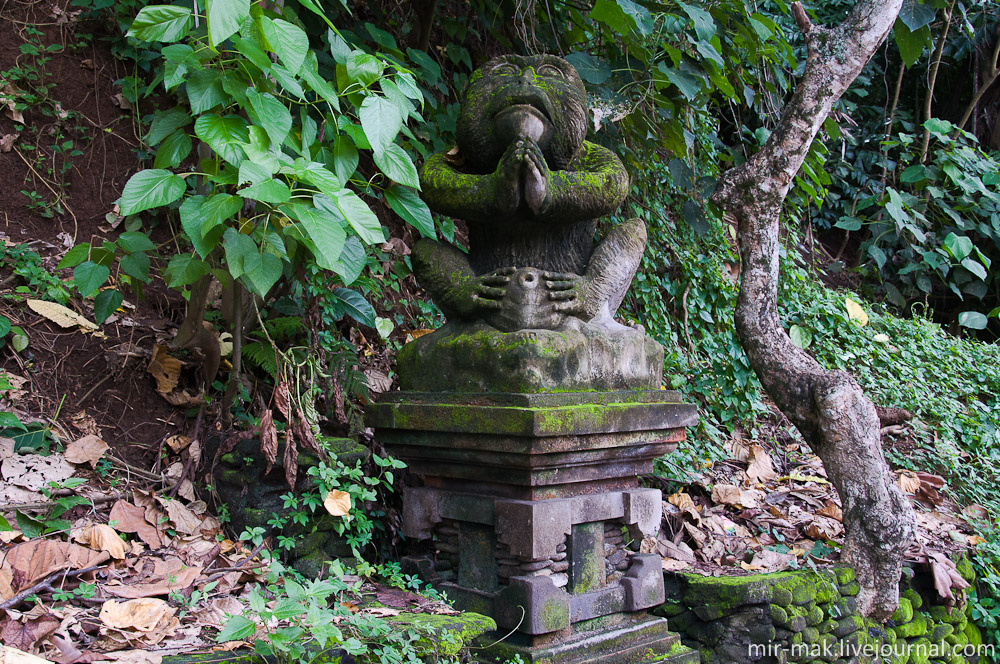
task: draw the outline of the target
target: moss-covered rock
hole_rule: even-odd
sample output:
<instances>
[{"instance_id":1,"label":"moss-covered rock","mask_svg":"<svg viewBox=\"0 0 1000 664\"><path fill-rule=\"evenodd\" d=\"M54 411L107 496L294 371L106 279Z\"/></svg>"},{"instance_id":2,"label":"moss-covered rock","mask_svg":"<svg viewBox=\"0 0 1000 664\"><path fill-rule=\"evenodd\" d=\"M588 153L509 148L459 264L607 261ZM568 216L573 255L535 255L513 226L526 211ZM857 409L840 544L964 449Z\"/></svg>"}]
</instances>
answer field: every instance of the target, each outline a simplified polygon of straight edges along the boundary
<instances>
[{"instance_id":1,"label":"moss-covered rock","mask_svg":"<svg viewBox=\"0 0 1000 664\"><path fill-rule=\"evenodd\" d=\"M898 625L907 623L911 621L913 617L913 607L909 599L901 596L897 609L891 616L891 620Z\"/></svg>"},{"instance_id":2,"label":"moss-covered rock","mask_svg":"<svg viewBox=\"0 0 1000 664\"><path fill-rule=\"evenodd\" d=\"M818 606L812 605L809 608L805 616L808 627L815 627L822 623L825 618L825 614Z\"/></svg>"},{"instance_id":3,"label":"moss-covered rock","mask_svg":"<svg viewBox=\"0 0 1000 664\"><path fill-rule=\"evenodd\" d=\"M856 573L854 569L850 567L843 566L834 568L833 572L839 585L846 585L856 580Z\"/></svg>"},{"instance_id":4,"label":"moss-covered rock","mask_svg":"<svg viewBox=\"0 0 1000 664\"><path fill-rule=\"evenodd\" d=\"M468 645L477 637L488 631L496 630L497 626L493 619L476 613L465 613L457 615L441 615L421 613L413 613L387 617L386 621L400 629L412 629L423 636L415 644L422 656L443 656L450 657L458 654L462 648Z\"/></svg>"},{"instance_id":5,"label":"moss-covered rock","mask_svg":"<svg viewBox=\"0 0 1000 664\"><path fill-rule=\"evenodd\" d=\"M917 613L911 622L893 627L892 629L898 637L909 639L924 636L928 630L928 622L923 614Z\"/></svg>"},{"instance_id":6,"label":"moss-covered rock","mask_svg":"<svg viewBox=\"0 0 1000 664\"><path fill-rule=\"evenodd\" d=\"M907 588L902 594L901 597L906 598L910 603L913 609L917 610L921 608L923 604L923 598L918 592L911 588Z\"/></svg>"},{"instance_id":7,"label":"moss-covered rock","mask_svg":"<svg viewBox=\"0 0 1000 664\"><path fill-rule=\"evenodd\" d=\"M831 632L838 638L843 638L860 630L864 627L864 620L859 616L848 616L835 623L835 627Z\"/></svg>"},{"instance_id":8,"label":"moss-covered rock","mask_svg":"<svg viewBox=\"0 0 1000 664\"><path fill-rule=\"evenodd\" d=\"M934 642L942 641L947 637L953 634L955 630L954 625L943 623L934 626L929 636L930 640Z\"/></svg>"},{"instance_id":9,"label":"moss-covered rock","mask_svg":"<svg viewBox=\"0 0 1000 664\"><path fill-rule=\"evenodd\" d=\"M852 582L852 583L841 585L839 589L840 594L846 597L852 597L858 595L860 591L860 585L856 582Z\"/></svg>"}]
</instances>

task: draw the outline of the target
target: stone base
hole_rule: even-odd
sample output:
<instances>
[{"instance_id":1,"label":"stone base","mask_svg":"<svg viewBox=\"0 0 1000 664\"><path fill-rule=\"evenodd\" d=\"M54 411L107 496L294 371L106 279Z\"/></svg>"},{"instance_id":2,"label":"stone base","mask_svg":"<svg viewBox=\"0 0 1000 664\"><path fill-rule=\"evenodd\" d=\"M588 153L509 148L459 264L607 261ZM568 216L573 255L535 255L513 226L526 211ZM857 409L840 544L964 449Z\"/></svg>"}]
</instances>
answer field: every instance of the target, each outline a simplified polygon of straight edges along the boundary
<instances>
[{"instance_id":1,"label":"stone base","mask_svg":"<svg viewBox=\"0 0 1000 664\"><path fill-rule=\"evenodd\" d=\"M595 620L581 625L568 637L531 644L517 634L497 642L504 634L489 635L480 638L478 643L486 649L476 651L476 661L485 664L501 664L519 656L525 664L696 664L700 661L698 653L682 645L677 635L667 631L667 620L640 614L626 617L617 615L614 619Z\"/></svg>"},{"instance_id":2,"label":"stone base","mask_svg":"<svg viewBox=\"0 0 1000 664\"><path fill-rule=\"evenodd\" d=\"M397 364L402 390L425 391L521 393L586 390L659 389L661 382L664 357L664 349L640 330L617 325L614 329L571 319L558 330L538 329L504 333L483 322L450 322L435 332L407 343L399 353Z\"/></svg>"}]
</instances>

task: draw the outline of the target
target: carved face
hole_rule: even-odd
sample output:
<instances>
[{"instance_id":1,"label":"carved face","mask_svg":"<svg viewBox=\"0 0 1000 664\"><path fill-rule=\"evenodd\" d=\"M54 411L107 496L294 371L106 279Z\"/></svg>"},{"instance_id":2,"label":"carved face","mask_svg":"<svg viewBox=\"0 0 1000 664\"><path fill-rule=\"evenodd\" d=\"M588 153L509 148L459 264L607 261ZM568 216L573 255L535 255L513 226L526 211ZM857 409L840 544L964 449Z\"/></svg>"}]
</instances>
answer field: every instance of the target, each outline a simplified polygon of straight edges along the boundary
<instances>
[{"instance_id":1,"label":"carved face","mask_svg":"<svg viewBox=\"0 0 1000 664\"><path fill-rule=\"evenodd\" d=\"M582 144L587 132L588 113L586 91L574 67L561 58L549 55L531 56L508 55L495 58L482 66L471 77L462 102L457 125L458 146L468 166L475 172L485 173L494 170L507 147L520 136L529 136L538 143L550 168L558 170L565 169Z\"/></svg>"}]
</instances>

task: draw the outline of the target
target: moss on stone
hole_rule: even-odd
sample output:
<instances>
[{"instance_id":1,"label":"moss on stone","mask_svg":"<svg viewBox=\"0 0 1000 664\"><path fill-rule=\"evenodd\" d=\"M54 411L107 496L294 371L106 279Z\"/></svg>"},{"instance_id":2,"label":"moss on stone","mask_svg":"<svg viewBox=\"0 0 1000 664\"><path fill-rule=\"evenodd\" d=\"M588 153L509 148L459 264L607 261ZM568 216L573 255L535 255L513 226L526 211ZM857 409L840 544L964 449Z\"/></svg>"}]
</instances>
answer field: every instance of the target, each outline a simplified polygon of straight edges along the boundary
<instances>
[{"instance_id":1,"label":"moss on stone","mask_svg":"<svg viewBox=\"0 0 1000 664\"><path fill-rule=\"evenodd\" d=\"M923 604L923 598L918 592L911 588L908 588L903 592L901 596L909 601L913 609L917 610L921 608Z\"/></svg>"},{"instance_id":2,"label":"moss on stone","mask_svg":"<svg viewBox=\"0 0 1000 664\"><path fill-rule=\"evenodd\" d=\"M808 626L813 627L818 626L825 618L824 612L817 606L814 605L810 607L805 616Z\"/></svg>"},{"instance_id":3,"label":"moss on stone","mask_svg":"<svg viewBox=\"0 0 1000 664\"><path fill-rule=\"evenodd\" d=\"M857 582L853 582L848 584L842 585L840 588L840 594L846 597L852 597L858 595L860 591L860 586Z\"/></svg>"},{"instance_id":4,"label":"moss on stone","mask_svg":"<svg viewBox=\"0 0 1000 664\"><path fill-rule=\"evenodd\" d=\"M892 629L898 637L906 638L908 639L925 635L928 630L928 622L922 613L916 613L911 622L893 627Z\"/></svg>"},{"instance_id":5,"label":"moss on stone","mask_svg":"<svg viewBox=\"0 0 1000 664\"><path fill-rule=\"evenodd\" d=\"M897 609L891 616L891 620L897 624L902 624L910 622L913 617L913 608L911 603L906 597L900 597Z\"/></svg>"},{"instance_id":6,"label":"moss on stone","mask_svg":"<svg viewBox=\"0 0 1000 664\"><path fill-rule=\"evenodd\" d=\"M488 631L496 630L497 626L493 619L476 613L465 613L457 615L441 615L421 613L410 613L384 618L392 625L402 629L412 629L424 636L414 644L423 656L453 656L457 654L474 639Z\"/></svg>"},{"instance_id":7,"label":"moss on stone","mask_svg":"<svg viewBox=\"0 0 1000 664\"><path fill-rule=\"evenodd\" d=\"M856 580L856 573L854 569L850 567L842 566L844 567L834 567L833 572L839 585L846 585Z\"/></svg>"},{"instance_id":8,"label":"moss on stone","mask_svg":"<svg viewBox=\"0 0 1000 664\"><path fill-rule=\"evenodd\" d=\"M955 630L954 626L946 623L942 624L938 624L934 626L929 638L935 642L942 641L947 637L952 635Z\"/></svg>"},{"instance_id":9,"label":"moss on stone","mask_svg":"<svg viewBox=\"0 0 1000 664\"><path fill-rule=\"evenodd\" d=\"M958 573L963 579L971 584L975 581L976 577L974 569L970 559L967 556L963 555L955 561Z\"/></svg>"},{"instance_id":10,"label":"moss on stone","mask_svg":"<svg viewBox=\"0 0 1000 664\"><path fill-rule=\"evenodd\" d=\"M785 608L776 604L771 604L769 607L770 615L774 623L783 626L788 625L789 615Z\"/></svg>"},{"instance_id":11,"label":"moss on stone","mask_svg":"<svg viewBox=\"0 0 1000 664\"><path fill-rule=\"evenodd\" d=\"M838 638L843 638L864 628L864 620L859 616L848 616L835 623L835 627L831 632Z\"/></svg>"}]
</instances>

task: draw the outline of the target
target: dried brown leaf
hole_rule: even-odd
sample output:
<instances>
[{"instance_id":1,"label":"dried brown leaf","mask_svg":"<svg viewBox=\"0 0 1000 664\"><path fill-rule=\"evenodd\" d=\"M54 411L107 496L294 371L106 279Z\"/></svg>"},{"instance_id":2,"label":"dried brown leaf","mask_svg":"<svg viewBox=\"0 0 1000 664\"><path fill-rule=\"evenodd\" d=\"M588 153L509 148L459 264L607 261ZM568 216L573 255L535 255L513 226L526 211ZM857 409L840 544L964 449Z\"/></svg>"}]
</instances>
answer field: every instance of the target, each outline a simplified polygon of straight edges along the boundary
<instances>
[{"instance_id":1,"label":"dried brown leaf","mask_svg":"<svg viewBox=\"0 0 1000 664\"><path fill-rule=\"evenodd\" d=\"M769 455L765 449L759 445L755 444L750 446L750 465L746 472L747 476L751 483L756 484L768 482L777 478L777 474L773 467L771 459Z\"/></svg>"},{"instance_id":2,"label":"dried brown leaf","mask_svg":"<svg viewBox=\"0 0 1000 664\"><path fill-rule=\"evenodd\" d=\"M128 502L120 500L113 506L109 516L110 520L115 521L117 530L128 533L134 533L153 550L163 545L158 531L154 524L149 522L146 517L146 509L132 504Z\"/></svg>"},{"instance_id":3,"label":"dried brown leaf","mask_svg":"<svg viewBox=\"0 0 1000 664\"><path fill-rule=\"evenodd\" d=\"M34 584L55 572L68 569L72 570L93 567L109 559L107 552L98 552L75 544L45 539L34 539L14 546L7 550L0 569L6 568L12 572L12 587L15 593Z\"/></svg>"},{"instance_id":4,"label":"dried brown leaf","mask_svg":"<svg viewBox=\"0 0 1000 664\"><path fill-rule=\"evenodd\" d=\"M286 481L290 488L294 491L297 479L298 465L298 449L295 441L292 435L291 429L286 429L285 436L285 446L283 458L283 463Z\"/></svg>"},{"instance_id":5,"label":"dried brown leaf","mask_svg":"<svg viewBox=\"0 0 1000 664\"><path fill-rule=\"evenodd\" d=\"M52 664L48 660L29 653L24 652L14 647L0 645L0 664Z\"/></svg>"},{"instance_id":6,"label":"dried brown leaf","mask_svg":"<svg viewBox=\"0 0 1000 664\"><path fill-rule=\"evenodd\" d=\"M66 449L64 455L66 461L75 464L90 464L92 468L96 468L98 461L110 447L100 438L96 435L90 434L83 437L69 444Z\"/></svg>"},{"instance_id":7,"label":"dried brown leaf","mask_svg":"<svg viewBox=\"0 0 1000 664\"><path fill-rule=\"evenodd\" d=\"M126 550L126 545L114 528L105 524L95 524L87 527L74 537L75 541L96 551L106 551L112 558L121 560L125 558Z\"/></svg>"},{"instance_id":8,"label":"dried brown leaf","mask_svg":"<svg viewBox=\"0 0 1000 664\"><path fill-rule=\"evenodd\" d=\"M832 500L826 502L826 505L815 513L818 515L828 517L834 519L839 522L843 522L843 515L842 508Z\"/></svg>"},{"instance_id":9,"label":"dried brown leaf","mask_svg":"<svg viewBox=\"0 0 1000 664\"><path fill-rule=\"evenodd\" d=\"M0 629L0 643L25 651L32 651L36 643L48 637L60 626L60 621L50 614L46 614L33 618L24 617L21 621L8 616L2 623L2 629Z\"/></svg>"},{"instance_id":10,"label":"dried brown leaf","mask_svg":"<svg viewBox=\"0 0 1000 664\"><path fill-rule=\"evenodd\" d=\"M273 421L273 411L267 407L262 414L260 420L260 432L261 450L266 461L265 475L270 473L276 461L278 444L276 427Z\"/></svg>"},{"instance_id":11,"label":"dried brown leaf","mask_svg":"<svg viewBox=\"0 0 1000 664\"><path fill-rule=\"evenodd\" d=\"M337 490L333 490L329 492L324 501L324 507L332 516L344 516L350 513L351 505L351 497L349 493Z\"/></svg>"},{"instance_id":12,"label":"dried brown leaf","mask_svg":"<svg viewBox=\"0 0 1000 664\"><path fill-rule=\"evenodd\" d=\"M159 344L155 344L151 358L146 370L154 377L157 383L157 391L164 395L171 393L177 386L179 380L182 364L180 360L169 355L166 346Z\"/></svg>"},{"instance_id":13,"label":"dried brown leaf","mask_svg":"<svg viewBox=\"0 0 1000 664\"><path fill-rule=\"evenodd\" d=\"M287 381L281 380L274 390L273 398L275 405L287 422L291 422L290 398Z\"/></svg>"},{"instance_id":14,"label":"dried brown leaf","mask_svg":"<svg viewBox=\"0 0 1000 664\"><path fill-rule=\"evenodd\" d=\"M36 313L64 328L78 327L85 332L91 332L99 330L97 325L74 311L56 303L40 300L30 299L25 301L29 308Z\"/></svg>"},{"instance_id":15,"label":"dried brown leaf","mask_svg":"<svg viewBox=\"0 0 1000 664\"><path fill-rule=\"evenodd\" d=\"M194 439L189 436L177 434L168 437L164 442L174 453L179 453L188 447L192 443Z\"/></svg>"},{"instance_id":16,"label":"dried brown leaf","mask_svg":"<svg viewBox=\"0 0 1000 664\"><path fill-rule=\"evenodd\" d=\"M142 598L120 602L113 600L106 601L102 606L99 617L104 626L120 630L132 630L140 632L166 631L171 623L176 627L177 620L172 618L176 612L166 601L154 598Z\"/></svg>"}]
</instances>

